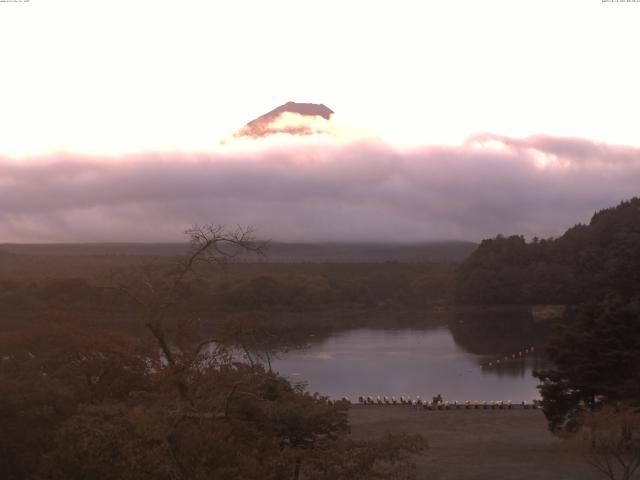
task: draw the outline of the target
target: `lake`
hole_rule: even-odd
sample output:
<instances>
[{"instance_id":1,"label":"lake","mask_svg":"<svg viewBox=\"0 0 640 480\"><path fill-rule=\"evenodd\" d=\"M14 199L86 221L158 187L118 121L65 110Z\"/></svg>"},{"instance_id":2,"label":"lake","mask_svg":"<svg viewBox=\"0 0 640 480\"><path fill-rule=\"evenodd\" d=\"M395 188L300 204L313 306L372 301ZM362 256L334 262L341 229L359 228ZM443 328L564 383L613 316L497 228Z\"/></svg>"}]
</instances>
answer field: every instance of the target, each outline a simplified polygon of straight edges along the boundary
<instances>
[{"instance_id":1,"label":"lake","mask_svg":"<svg viewBox=\"0 0 640 480\"><path fill-rule=\"evenodd\" d=\"M381 396L402 395L428 399L440 393L445 400L463 402L467 400L489 401L493 400L530 401L540 398L536 386L538 382L532 375L533 370L541 367L543 360L541 354L546 328L520 319L502 320L487 322L457 320L453 323L425 328L358 328L334 332L310 343L307 348L291 350L280 354L272 361L273 369L294 382L307 382L307 390L336 398L349 396L353 402L361 395Z\"/></svg>"}]
</instances>

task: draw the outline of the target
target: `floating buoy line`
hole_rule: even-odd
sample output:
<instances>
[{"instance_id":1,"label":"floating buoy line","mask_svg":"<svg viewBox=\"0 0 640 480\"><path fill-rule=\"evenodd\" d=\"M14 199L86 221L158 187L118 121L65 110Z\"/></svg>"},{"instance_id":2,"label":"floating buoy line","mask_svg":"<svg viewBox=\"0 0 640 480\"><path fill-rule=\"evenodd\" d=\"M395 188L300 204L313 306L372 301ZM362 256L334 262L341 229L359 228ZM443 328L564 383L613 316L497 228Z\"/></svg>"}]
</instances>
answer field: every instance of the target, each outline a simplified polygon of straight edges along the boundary
<instances>
[{"instance_id":1,"label":"floating buoy line","mask_svg":"<svg viewBox=\"0 0 640 480\"><path fill-rule=\"evenodd\" d=\"M506 363L510 361L522 359L531 354L535 352L535 346L530 346L510 355L505 355L504 357L495 359L481 364L480 367L482 369L495 367Z\"/></svg>"}]
</instances>

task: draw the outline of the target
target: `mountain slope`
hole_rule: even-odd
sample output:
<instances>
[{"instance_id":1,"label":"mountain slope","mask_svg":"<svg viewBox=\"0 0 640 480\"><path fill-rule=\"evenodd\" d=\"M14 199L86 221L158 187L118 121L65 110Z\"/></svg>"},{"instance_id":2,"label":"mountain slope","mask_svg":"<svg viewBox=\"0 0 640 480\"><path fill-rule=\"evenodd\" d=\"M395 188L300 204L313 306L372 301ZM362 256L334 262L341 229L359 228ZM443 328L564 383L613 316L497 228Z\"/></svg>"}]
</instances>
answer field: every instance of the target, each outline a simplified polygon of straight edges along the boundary
<instances>
[{"instance_id":1,"label":"mountain slope","mask_svg":"<svg viewBox=\"0 0 640 480\"><path fill-rule=\"evenodd\" d=\"M298 103L290 101L263 115L251 121L233 135L236 138L260 138L279 133L283 133L293 135L311 135L317 132L318 125L314 126L314 122L329 121L334 112L323 104L303 103Z\"/></svg>"}]
</instances>

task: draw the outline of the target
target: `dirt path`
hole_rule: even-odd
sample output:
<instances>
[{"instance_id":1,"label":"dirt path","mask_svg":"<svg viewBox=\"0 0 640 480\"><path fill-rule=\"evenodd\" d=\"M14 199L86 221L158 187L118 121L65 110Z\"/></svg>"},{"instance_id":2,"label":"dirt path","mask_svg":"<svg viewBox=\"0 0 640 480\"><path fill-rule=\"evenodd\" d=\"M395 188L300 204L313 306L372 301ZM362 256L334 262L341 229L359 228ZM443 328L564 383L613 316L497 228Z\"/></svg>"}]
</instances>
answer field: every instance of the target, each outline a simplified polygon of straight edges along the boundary
<instances>
[{"instance_id":1,"label":"dirt path","mask_svg":"<svg viewBox=\"0 0 640 480\"><path fill-rule=\"evenodd\" d=\"M419 479L440 480L593 480L602 478L593 471L572 448L568 442L558 439L548 432L543 414L540 410L466 410L424 411L402 406L366 406L356 405L349 411L353 437L365 438L382 434L386 432L395 433L405 432L422 434L428 439L429 449L416 462Z\"/></svg>"}]
</instances>

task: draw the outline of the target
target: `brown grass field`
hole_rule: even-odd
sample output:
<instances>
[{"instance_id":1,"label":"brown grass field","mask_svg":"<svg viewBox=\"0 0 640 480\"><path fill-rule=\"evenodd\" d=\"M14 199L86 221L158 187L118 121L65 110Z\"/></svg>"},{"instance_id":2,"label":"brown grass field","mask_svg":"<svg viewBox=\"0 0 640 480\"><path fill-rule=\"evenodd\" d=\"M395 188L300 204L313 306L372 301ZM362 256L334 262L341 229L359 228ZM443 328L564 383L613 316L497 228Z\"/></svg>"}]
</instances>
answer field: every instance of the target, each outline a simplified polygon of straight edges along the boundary
<instances>
[{"instance_id":1,"label":"brown grass field","mask_svg":"<svg viewBox=\"0 0 640 480\"><path fill-rule=\"evenodd\" d=\"M388 433L419 433L427 439L429 446L425 453L416 458L417 478L427 480L593 480L603 478L587 464L572 442L557 438L548 431L543 413L539 410L464 410L426 411L404 406L372 406L354 405L349 413L353 437L366 438Z\"/></svg>"}]
</instances>

